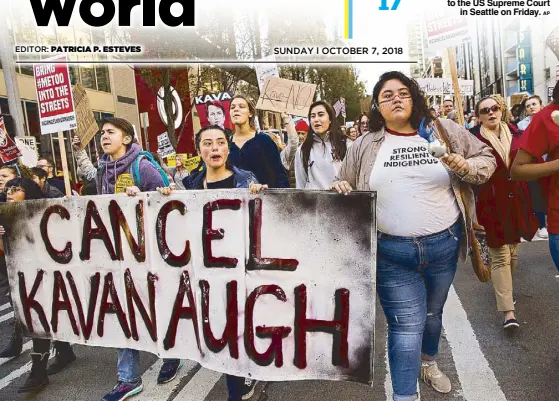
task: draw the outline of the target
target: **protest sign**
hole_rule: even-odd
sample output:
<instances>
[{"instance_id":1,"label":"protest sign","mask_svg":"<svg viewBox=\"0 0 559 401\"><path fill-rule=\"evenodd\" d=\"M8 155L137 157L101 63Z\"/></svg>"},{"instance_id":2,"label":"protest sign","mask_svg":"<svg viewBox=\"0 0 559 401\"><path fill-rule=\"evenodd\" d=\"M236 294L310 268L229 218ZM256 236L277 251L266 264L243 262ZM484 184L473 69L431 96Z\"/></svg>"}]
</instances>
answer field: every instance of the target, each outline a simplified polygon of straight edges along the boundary
<instances>
[{"instance_id":1,"label":"protest sign","mask_svg":"<svg viewBox=\"0 0 559 401\"><path fill-rule=\"evenodd\" d=\"M80 138L80 149L84 149L99 131L99 126L90 107L86 90L81 84L77 84L72 90L75 107L75 111L77 116L77 122L78 126L75 134Z\"/></svg>"},{"instance_id":2,"label":"protest sign","mask_svg":"<svg viewBox=\"0 0 559 401\"><path fill-rule=\"evenodd\" d=\"M176 154L175 153L175 151L169 139L167 131L157 136L158 146L158 154L162 157L164 158L168 156Z\"/></svg>"},{"instance_id":3,"label":"protest sign","mask_svg":"<svg viewBox=\"0 0 559 401\"><path fill-rule=\"evenodd\" d=\"M68 66L67 64L61 64L47 63L45 64L35 64L33 67L38 104L41 134L47 134L65 131L77 128L77 122L72 95ZM60 56L48 60L63 63L67 61L66 56Z\"/></svg>"},{"instance_id":4,"label":"protest sign","mask_svg":"<svg viewBox=\"0 0 559 401\"><path fill-rule=\"evenodd\" d=\"M19 149L15 143L8 134L5 125L3 117L0 117L0 158L4 164L17 158L22 155Z\"/></svg>"},{"instance_id":5,"label":"protest sign","mask_svg":"<svg viewBox=\"0 0 559 401\"><path fill-rule=\"evenodd\" d=\"M259 63L255 65L255 70L259 87L260 92L262 92L266 78L271 77L275 77L279 78L279 71L276 63ZM265 57L260 61L274 61L275 57L273 55Z\"/></svg>"},{"instance_id":6,"label":"protest sign","mask_svg":"<svg viewBox=\"0 0 559 401\"><path fill-rule=\"evenodd\" d=\"M279 112L286 112L287 114L307 117L309 108L313 101L316 89L316 85L302 82L272 77L268 77L265 81L263 90L260 95L256 108L258 109Z\"/></svg>"},{"instance_id":7,"label":"protest sign","mask_svg":"<svg viewBox=\"0 0 559 401\"><path fill-rule=\"evenodd\" d=\"M36 166L38 161L39 157L37 150L36 142L34 137L15 137L15 142L21 153L20 160L24 165L30 168Z\"/></svg>"},{"instance_id":8,"label":"protest sign","mask_svg":"<svg viewBox=\"0 0 559 401\"><path fill-rule=\"evenodd\" d=\"M417 83L419 84L420 88L426 95L431 96L435 96L454 95L454 91L453 80L449 78L426 78L422 79L416 79ZM474 92L474 80L459 80L461 94L465 96L473 96Z\"/></svg>"},{"instance_id":9,"label":"protest sign","mask_svg":"<svg viewBox=\"0 0 559 401\"><path fill-rule=\"evenodd\" d=\"M230 115L229 110L231 99L233 98L233 94L229 92L220 92L218 93L195 96L194 101L197 113L200 120L201 127L206 127L212 125L216 125L227 130L232 128L232 124L230 120Z\"/></svg>"},{"instance_id":10,"label":"protest sign","mask_svg":"<svg viewBox=\"0 0 559 401\"><path fill-rule=\"evenodd\" d=\"M196 156L194 157L186 159L183 159L183 164L189 173L193 171L199 165L201 160L200 156Z\"/></svg>"},{"instance_id":11,"label":"protest sign","mask_svg":"<svg viewBox=\"0 0 559 401\"><path fill-rule=\"evenodd\" d=\"M425 16L425 26L427 47L431 50L443 49L458 45L464 41L470 38L470 31L468 18L464 16L460 16L456 14L455 10L445 7L430 9Z\"/></svg>"},{"instance_id":12,"label":"protest sign","mask_svg":"<svg viewBox=\"0 0 559 401\"><path fill-rule=\"evenodd\" d=\"M156 192L142 193L133 198L111 195L63 198L13 203L0 206L0 224L6 228L5 249L15 315L25 333L35 337L96 346L138 349L156 354L160 357L190 359L209 369L242 377L272 381L313 379L350 380L370 384L372 380L374 347L376 250L375 195L369 192L355 192L346 197L324 191L266 191L257 197L244 190L179 191L166 198ZM297 219L285 219L286 215L296 215Z\"/></svg>"}]
</instances>

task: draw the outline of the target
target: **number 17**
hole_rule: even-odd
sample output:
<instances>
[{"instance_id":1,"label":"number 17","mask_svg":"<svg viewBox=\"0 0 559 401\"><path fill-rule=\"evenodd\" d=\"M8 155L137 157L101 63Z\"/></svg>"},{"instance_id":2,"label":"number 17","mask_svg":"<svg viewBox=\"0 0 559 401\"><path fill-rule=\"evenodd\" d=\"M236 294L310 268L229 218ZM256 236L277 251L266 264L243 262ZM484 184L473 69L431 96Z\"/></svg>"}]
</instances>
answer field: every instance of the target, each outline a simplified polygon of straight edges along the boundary
<instances>
[{"instance_id":1,"label":"number 17","mask_svg":"<svg viewBox=\"0 0 559 401\"><path fill-rule=\"evenodd\" d=\"M388 0L381 0L381 5L379 8L379 10L397 10L401 0L395 0L393 5L392 8L389 8L387 2L388 4Z\"/></svg>"}]
</instances>

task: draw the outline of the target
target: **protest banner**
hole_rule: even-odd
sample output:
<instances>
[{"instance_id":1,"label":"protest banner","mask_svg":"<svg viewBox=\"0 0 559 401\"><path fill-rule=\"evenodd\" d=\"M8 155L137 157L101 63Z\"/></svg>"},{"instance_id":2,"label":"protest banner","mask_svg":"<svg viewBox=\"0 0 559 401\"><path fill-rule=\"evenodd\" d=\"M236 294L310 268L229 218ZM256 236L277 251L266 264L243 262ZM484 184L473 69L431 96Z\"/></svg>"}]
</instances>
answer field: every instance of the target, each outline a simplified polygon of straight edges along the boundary
<instances>
[{"instance_id":1,"label":"protest banner","mask_svg":"<svg viewBox=\"0 0 559 401\"><path fill-rule=\"evenodd\" d=\"M48 63L42 64L35 64L33 67L36 91L37 95L41 134L49 134L77 128L77 119L75 113L69 74L68 65L64 64L67 60L67 56L60 56L47 60L60 62L61 64Z\"/></svg>"},{"instance_id":2,"label":"protest banner","mask_svg":"<svg viewBox=\"0 0 559 401\"><path fill-rule=\"evenodd\" d=\"M256 74L260 92L263 92L264 85L266 78L271 77L275 77L279 78L279 71L276 63L259 63L255 65L255 70ZM272 55L265 57L260 61L275 61L275 57Z\"/></svg>"},{"instance_id":3,"label":"protest banner","mask_svg":"<svg viewBox=\"0 0 559 401\"><path fill-rule=\"evenodd\" d=\"M453 80L449 78L426 78L422 79L415 79L424 93L429 96L437 96L454 95L454 91ZM474 92L474 80L459 80L461 94L464 96L473 96Z\"/></svg>"},{"instance_id":4,"label":"protest banner","mask_svg":"<svg viewBox=\"0 0 559 401\"><path fill-rule=\"evenodd\" d=\"M158 146L158 154L163 158L167 157L168 156L173 155L176 153L169 139L167 131L157 136Z\"/></svg>"},{"instance_id":5,"label":"protest banner","mask_svg":"<svg viewBox=\"0 0 559 401\"><path fill-rule=\"evenodd\" d=\"M426 37L427 47L431 50L436 50L448 48L461 44L465 40L470 39L470 30L468 17L456 15L455 11L446 7L429 9L424 16Z\"/></svg>"},{"instance_id":6,"label":"protest banner","mask_svg":"<svg viewBox=\"0 0 559 401\"><path fill-rule=\"evenodd\" d=\"M14 160L21 156L22 154L16 144L11 138L8 134L5 125L4 118L0 116L0 158L4 164Z\"/></svg>"},{"instance_id":7,"label":"protest banner","mask_svg":"<svg viewBox=\"0 0 559 401\"><path fill-rule=\"evenodd\" d=\"M233 98L233 94L229 92L220 92L218 93L196 96L194 99L195 106L200 122L202 128L212 125L216 125L229 131L232 127L229 110L231 99Z\"/></svg>"},{"instance_id":8,"label":"protest banner","mask_svg":"<svg viewBox=\"0 0 559 401\"><path fill-rule=\"evenodd\" d=\"M302 82L273 77L269 77L265 79L264 88L259 97L256 107L258 109L277 112L285 112L290 115L307 117L309 108L313 101L316 89L316 85Z\"/></svg>"},{"instance_id":9,"label":"protest banner","mask_svg":"<svg viewBox=\"0 0 559 401\"><path fill-rule=\"evenodd\" d=\"M72 92L75 105L75 110L77 117L77 127L76 134L80 139L80 149L84 149L99 131L99 126L95 118L90 106L86 90L81 84L79 84L74 86Z\"/></svg>"},{"instance_id":10,"label":"protest banner","mask_svg":"<svg viewBox=\"0 0 559 401\"><path fill-rule=\"evenodd\" d=\"M138 349L156 354L160 357L190 359L209 369L242 377L272 381L313 379L348 380L372 384L374 350L376 249L375 193L355 192L346 197L324 191L266 191L259 196L250 195L247 190L216 190L212 191L177 191L167 198L155 192L140 194L134 198L111 195L49 199L6 204L0 207L0 224L7 230L4 237L9 279L15 315L25 333L35 337L96 346ZM285 219L286 213L298 218Z\"/></svg>"}]
</instances>

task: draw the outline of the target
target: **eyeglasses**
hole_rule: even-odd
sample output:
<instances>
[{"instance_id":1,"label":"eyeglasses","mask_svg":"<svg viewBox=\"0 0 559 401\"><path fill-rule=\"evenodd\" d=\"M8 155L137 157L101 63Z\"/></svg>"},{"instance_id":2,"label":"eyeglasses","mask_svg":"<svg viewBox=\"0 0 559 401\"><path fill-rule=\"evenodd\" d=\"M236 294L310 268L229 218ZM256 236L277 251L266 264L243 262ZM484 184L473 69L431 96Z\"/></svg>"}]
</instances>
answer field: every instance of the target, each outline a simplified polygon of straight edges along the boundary
<instances>
[{"instance_id":1,"label":"eyeglasses","mask_svg":"<svg viewBox=\"0 0 559 401\"><path fill-rule=\"evenodd\" d=\"M390 93L392 92L387 92L382 95L382 101L380 101L378 105L387 103L392 102L394 101L396 97L399 97L401 100L411 98L412 96L409 90L405 89L404 89L395 94Z\"/></svg>"},{"instance_id":2,"label":"eyeglasses","mask_svg":"<svg viewBox=\"0 0 559 401\"><path fill-rule=\"evenodd\" d=\"M20 187L16 186L12 186L5 189L7 194L11 194L19 191L24 192L26 192Z\"/></svg>"},{"instance_id":3,"label":"eyeglasses","mask_svg":"<svg viewBox=\"0 0 559 401\"><path fill-rule=\"evenodd\" d=\"M52 167L51 165L45 164L37 164L36 166L37 168L41 168L43 169L48 167Z\"/></svg>"},{"instance_id":4,"label":"eyeglasses","mask_svg":"<svg viewBox=\"0 0 559 401\"><path fill-rule=\"evenodd\" d=\"M499 105L496 104L490 107L486 107L479 110L479 114L481 115L485 115L490 113L491 112L496 113L501 110Z\"/></svg>"}]
</instances>

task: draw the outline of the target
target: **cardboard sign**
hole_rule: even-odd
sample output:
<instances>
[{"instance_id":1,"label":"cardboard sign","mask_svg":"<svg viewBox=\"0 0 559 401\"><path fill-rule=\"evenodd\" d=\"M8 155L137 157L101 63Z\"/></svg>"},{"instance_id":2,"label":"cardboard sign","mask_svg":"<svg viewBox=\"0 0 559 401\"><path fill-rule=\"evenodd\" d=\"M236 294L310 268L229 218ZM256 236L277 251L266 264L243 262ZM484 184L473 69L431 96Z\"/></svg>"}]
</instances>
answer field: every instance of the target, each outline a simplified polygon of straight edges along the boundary
<instances>
[{"instance_id":1,"label":"cardboard sign","mask_svg":"<svg viewBox=\"0 0 559 401\"><path fill-rule=\"evenodd\" d=\"M177 191L167 198L155 192L141 194L133 198L117 195L65 198L22 202L0 206L0 224L6 228L6 257L15 315L26 335L94 346L139 349L166 358L190 359L211 370L259 380L274 381L317 379L348 380L370 384L372 380L374 348L376 250L375 195L369 192L355 192L346 196L324 191L266 191L258 196L250 195L247 190ZM286 219L286 206L298 219Z\"/></svg>"},{"instance_id":2,"label":"cardboard sign","mask_svg":"<svg viewBox=\"0 0 559 401\"><path fill-rule=\"evenodd\" d=\"M90 107L86 90L80 83L74 87L72 92L75 105L75 109L77 116L78 127L77 128L76 133L80 140L80 149L84 149L99 131L99 126Z\"/></svg>"},{"instance_id":3,"label":"cardboard sign","mask_svg":"<svg viewBox=\"0 0 559 401\"><path fill-rule=\"evenodd\" d=\"M426 78L424 79L416 79L417 83L419 84L420 88L426 95L431 96L439 96L450 95L454 96L454 86L451 78ZM462 96L473 96L474 92L474 80L459 80L459 82Z\"/></svg>"},{"instance_id":4,"label":"cardboard sign","mask_svg":"<svg viewBox=\"0 0 559 401\"><path fill-rule=\"evenodd\" d=\"M47 134L70 130L77 128L77 122L72 95L68 66L67 64L35 64L33 67L39 114L40 120L41 134ZM60 56L48 60L63 62L67 61L66 56Z\"/></svg>"},{"instance_id":5,"label":"cardboard sign","mask_svg":"<svg viewBox=\"0 0 559 401\"><path fill-rule=\"evenodd\" d=\"M4 117L0 117L0 157L3 163L7 163L8 162L16 159L22 155L21 151L19 149L15 143L10 137L7 132L4 121Z\"/></svg>"},{"instance_id":6,"label":"cardboard sign","mask_svg":"<svg viewBox=\"0 0 559 401\"><path fill-rule=\"evenodd\" d=\"M279 78L279 71L276 63L259 63L254 65L260 92L263 92L264 85L266 78L271 77L275 77ZM263 57L262 61L274 61L276 57L272 56Z\"/></svg>"},{"instance_id":7,"label":"cardboard sign","mask_svg":"<svg viewBox=\"0 0 559 401\"><path fill-rule=\"evenodd\" d=\"M268 77L265 81L263 90L261 93L256 106L257 109L279 112L286 112L287 114L306 117L309 111L309 108L313 101L317 85L290 80L272 77Z\"/></svg>"},{"instance_id":8,"label":"cardboard sign","mask_svg":"<svg viewBox=\"0 0 559 401\"><path fill-rule=\"evenodd\" d=\"M464 41L470 38L470 30L467 16L461 16L457 15L456 10L446 7L443 7L434 9L430 8L425 16L425 28L427 45L430 50L443 49L458 45Z\"/></svg>"},{"instance_id":9,"label":"cardboard sign","mask_svg":"<svg viewBox=\"0 0 559 401\"><path fill-rule=\"evenodd\" d=\"M161 134L157 136L158 144L158 154L163 158L173 154L175 154L175 150L172 145L169 139L168 134L167 132Z\"/></svg>"}]
</instances>

